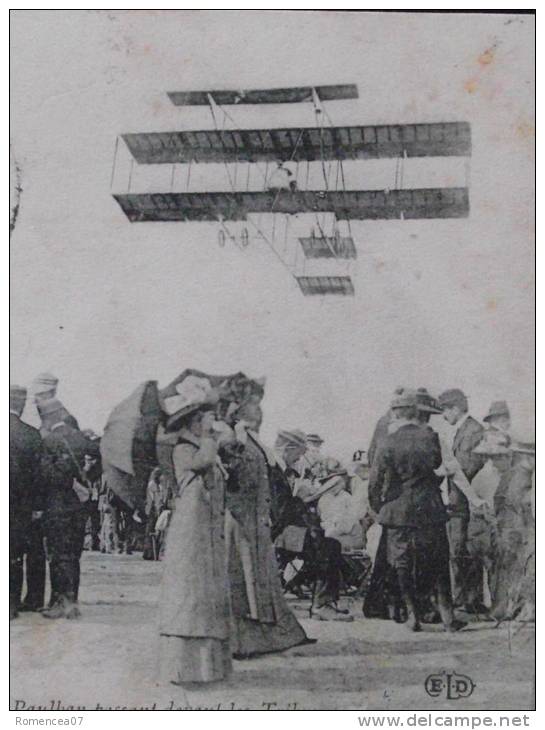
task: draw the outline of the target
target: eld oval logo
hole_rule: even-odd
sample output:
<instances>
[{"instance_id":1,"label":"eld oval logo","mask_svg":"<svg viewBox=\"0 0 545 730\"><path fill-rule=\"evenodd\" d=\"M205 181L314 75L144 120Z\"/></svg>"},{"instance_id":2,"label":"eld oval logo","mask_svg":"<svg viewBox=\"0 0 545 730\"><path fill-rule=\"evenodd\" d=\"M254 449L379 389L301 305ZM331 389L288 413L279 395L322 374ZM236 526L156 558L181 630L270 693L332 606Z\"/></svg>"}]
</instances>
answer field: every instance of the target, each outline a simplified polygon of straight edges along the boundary
<instances>
[{"instance_id":1,"label":"eld oval logo","mask_svg":"<svg viewBox=\"0 0 545 730\"><path fill-rule=\"evenodd\" d=\"M425 684L425 689L429 696L434 697L445 697L450 700L455 700L471 696L476 686L472 679L465 675L459 674L455 672L448 673L443 671L442 673L429 675L426 679Z\"/></svg>"}]
</instances>

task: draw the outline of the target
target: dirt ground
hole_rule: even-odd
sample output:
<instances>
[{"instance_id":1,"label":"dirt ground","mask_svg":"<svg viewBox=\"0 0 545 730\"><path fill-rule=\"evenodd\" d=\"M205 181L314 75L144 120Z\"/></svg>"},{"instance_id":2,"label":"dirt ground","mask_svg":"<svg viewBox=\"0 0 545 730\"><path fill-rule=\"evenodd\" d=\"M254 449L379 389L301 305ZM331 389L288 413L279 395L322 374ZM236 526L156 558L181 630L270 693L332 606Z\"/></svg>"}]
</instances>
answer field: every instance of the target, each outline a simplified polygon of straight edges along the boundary
<instances>
[{"instance_id":1,"label":"dirt ground","mask_svg":"<svg viewBox=\"0 0 545 730\"><path fill-rule=\"evenodd\" d=\"M461 710L528 710L534 707L534 626L514 624L497 627L489 623L473 623L458 634L446 634L434 625L419 634L410 633L402 624L363 618L360 602L350 604L355 616L354 623L332 623L309 620L304 601L292 605L309 636L318 639L318 643L251 660L234 662L234 674L227 682L193 690L158 684L155 678L156 656L156 606L162 564L143 561L140 554L131 556L83 554L80 621L50 621L37 614L23 614L11 623L11 709L132 709L246 709ZM464 674L476 684L469 698L429 697L424 686L427 676L443 672Z\"/></svg>"}]
</instances>

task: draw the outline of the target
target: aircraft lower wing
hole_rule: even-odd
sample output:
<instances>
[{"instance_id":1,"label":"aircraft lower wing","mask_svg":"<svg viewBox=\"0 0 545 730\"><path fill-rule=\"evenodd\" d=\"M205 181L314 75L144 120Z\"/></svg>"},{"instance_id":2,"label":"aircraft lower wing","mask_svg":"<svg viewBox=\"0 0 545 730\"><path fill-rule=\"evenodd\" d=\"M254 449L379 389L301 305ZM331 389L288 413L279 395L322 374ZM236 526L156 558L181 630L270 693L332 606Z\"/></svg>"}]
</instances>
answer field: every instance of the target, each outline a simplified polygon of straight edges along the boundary
<instances>
[{"instance_id":1,"label":"aircraft lower wing","mask_svg":"<svg viewBox=\"0 0 545 730\"><path fill-rule=\"evenodd\" d=\"M173 221L244 221L250 214L277 213L292 215L300 213L332 213L341 220L466 218L469 214L469 197L467 188L424 188L383 191L315 191L311 190L295 191L291 190L248 192L154 193L137 193L117 194L113 196L131 222Z\"/></svg>"}]
</instances>

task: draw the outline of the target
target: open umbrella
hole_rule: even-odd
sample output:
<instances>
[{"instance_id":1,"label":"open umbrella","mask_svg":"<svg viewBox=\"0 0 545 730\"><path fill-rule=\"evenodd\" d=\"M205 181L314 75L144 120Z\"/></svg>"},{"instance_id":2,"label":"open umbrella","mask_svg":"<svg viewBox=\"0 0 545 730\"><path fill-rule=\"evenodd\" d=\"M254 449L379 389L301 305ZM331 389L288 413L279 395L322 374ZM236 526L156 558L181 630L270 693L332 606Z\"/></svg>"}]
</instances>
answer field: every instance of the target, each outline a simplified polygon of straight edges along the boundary
<instances>
[{"instance_id":1,"label":"open umbrella","mask_svg":"<svg viewBox=\"0 0 545 730\"><path fill-rule=\"evenodd\" d=\"M100 446L104 476L109 488L132 509L142 510L145 498L147 484L151 470L157 465L156 440L157 432L162 413L156 381L147 381L142 384L127 398L114 408L106 424Z\"/></svg>"}]
</instances>

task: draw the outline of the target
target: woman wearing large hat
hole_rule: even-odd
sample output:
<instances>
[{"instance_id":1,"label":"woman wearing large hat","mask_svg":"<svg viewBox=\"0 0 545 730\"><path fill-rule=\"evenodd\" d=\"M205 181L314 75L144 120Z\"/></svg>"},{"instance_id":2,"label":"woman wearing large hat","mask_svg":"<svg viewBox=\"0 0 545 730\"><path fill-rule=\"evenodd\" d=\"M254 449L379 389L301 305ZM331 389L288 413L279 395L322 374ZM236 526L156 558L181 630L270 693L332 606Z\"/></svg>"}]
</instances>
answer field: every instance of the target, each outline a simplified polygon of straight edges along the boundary
<instances>
[{"instance_id":1,"label":"woman wearing large hat","mask_svg":"<svg viewBox=\"0 0 545 730\"><path fill-rule=\"evenodd\" d=\"M225 678L231 672L229 597L224 530L225 511L224 494L225 473L218 456L218 448L226 436L214 435L216 394L207 379L190 376L177 386L177 393L164 401L167 414L166 429L176 435L173 458L177 489L166 548L160 605L160 674L162 679L176 684L215 681Z\"/></svg>"},{"instance_id":2,"label":"woman wearing large hat","mask_svg":"<svg viewBox=\"0 0 545 730\"><path fill-rule=\"evenodd\" d=\"M231 608L231 646L234 658L240 659L283 650L309 642L305 632L290 609L283 594L276 557L271 538L270 516L271 512L271 489L269 472L275 458L260 441L258 433L262 418L261 406L254 400L245 400L233 414L234 427L237 438L236 443L227 445L221 452L229 472L226 496L226 536Z\"/></svg>"}]
</instances>

